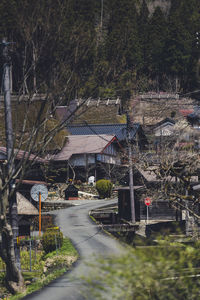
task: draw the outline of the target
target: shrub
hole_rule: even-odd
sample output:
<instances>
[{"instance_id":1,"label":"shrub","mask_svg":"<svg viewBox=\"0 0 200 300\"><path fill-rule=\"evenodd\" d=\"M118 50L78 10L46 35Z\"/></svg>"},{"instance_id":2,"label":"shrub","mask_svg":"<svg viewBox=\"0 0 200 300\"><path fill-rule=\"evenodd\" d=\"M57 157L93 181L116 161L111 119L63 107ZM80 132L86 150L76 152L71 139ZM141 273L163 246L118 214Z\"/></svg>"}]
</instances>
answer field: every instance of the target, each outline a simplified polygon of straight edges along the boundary
<instances>
[{"instance_id":1,"label":"shrub","mask_svg":"<svg viewBox=\"0 0 200 300\"><path fill-rule=\"evenodd\" d=\"M140 300L183 300L199 299L199 279L197 270L199 265L199 243L196 245L190 245L178 244L163 240L161 244L155 247L129 248L120 255L113 255L109 257L98 257L96 261L90 264L90 268L91 272L85 277L86 284L89 289L88 293L90 293L91 298L96 300L100 299L131 300L135 299Z\"/></svg>"},{"instance_id":2,"label":"shrub","mask_svg":"<svg viewBox=\"0 0 200 300\"><path fill-rule=\"evenodd\" d=\"M110 180L103 179L96 181L96 188L99 194L99 196L101 199L105 198L109 198L111 195L112 187L113 185Z\"/></svg>"},{"instance_id":3,"label":"shrub","mask_svg":"<svg viewBox=\"0 0 200 300\"><path fill-rule=\"evenodd\" d=\"M60 248L62 246L63 242L63 235L59 228L55 227L53 228L48 228L44 234L43 234L42 238L42 242L43 248L46 254L53 251L57 249L55 248Z\"/></svg>"}]
</instances>

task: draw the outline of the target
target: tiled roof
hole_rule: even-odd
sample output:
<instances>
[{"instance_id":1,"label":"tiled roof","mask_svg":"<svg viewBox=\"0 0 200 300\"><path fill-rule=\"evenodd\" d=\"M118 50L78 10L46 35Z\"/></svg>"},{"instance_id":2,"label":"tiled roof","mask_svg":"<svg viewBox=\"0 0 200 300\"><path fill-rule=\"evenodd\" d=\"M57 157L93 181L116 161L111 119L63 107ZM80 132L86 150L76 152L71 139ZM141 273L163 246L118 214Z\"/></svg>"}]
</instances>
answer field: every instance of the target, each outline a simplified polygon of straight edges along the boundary
<instances>
[{"instance_id":1,"label":"tiled roof","mask_svg":"<svg viewBox=\"0 0 200 300\"><path fill-rule=\"evenodd\" d=\"M59 153L55 155L51 155L47 157L50 160L59 161L63 161L67 160L74 154L84 154L89 153L87 154L96 153L102 153L106 147L116 139L114 135L73 135L75 136L70 136L68 137L68 141L63 148Z\"/></svg>"},{"instance_id":2,"label":"tiled roof","mask_svg":"<svg viewBox=\"0 0 200 300\"><path fill-rule=\"evenodd\" d=\"M88 124L86 125L71 125L67 127L67 129L71 135L93 135L108 134L112 134L116 136L119 141L122 141L126 139L127 129L126 130L127 126L126 124L91 124L93 125ZM134 137L140 125L138 124L140 123L134 123L132 127L130 133L131 131L131 138L135 138Z\"/></svg>"}]
</instances>

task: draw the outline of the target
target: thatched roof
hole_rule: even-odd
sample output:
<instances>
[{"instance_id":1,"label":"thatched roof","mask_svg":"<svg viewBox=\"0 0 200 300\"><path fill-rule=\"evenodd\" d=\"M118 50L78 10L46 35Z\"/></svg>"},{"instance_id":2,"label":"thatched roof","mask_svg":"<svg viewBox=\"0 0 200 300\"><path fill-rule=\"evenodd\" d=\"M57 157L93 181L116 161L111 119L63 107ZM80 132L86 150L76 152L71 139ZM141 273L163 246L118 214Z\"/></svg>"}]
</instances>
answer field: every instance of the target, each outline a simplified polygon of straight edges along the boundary
<instances>
[{"instance_id":1,"label":"thatched roof","mask_svg":"<svg viewBox=\"0 0 200 300\"><path fill-rule=\"evenodd\" d=\"M134 122L138 122L143 125L147 126L156 124L166 118L172 118L176 121L182 119L189 113L193 110L194 105L196 105L196 99L184 98L175 99L171 97L167 98L155 98L152 94L152 97L148 99L149 98L137 97L130 99L130 106L132 107L133 115Z\"/></svg>"},{"instance_id":2,"label":"thatched roof","mask_svg":"<svg viewBox=\"0 0 200 300\"><path fill-rule=\"evenodd\" d=\"M45 119L47 113L47 119L45 123L40 128L36 142L36 146L38 143L38 148L40 147L44 136L48 133L54 128L59 125L59 121L51 116L47 112L51 104L47 101L43 100L39 100L31 102L25 101L20 102L15 100L16 101L11 101L12 117L14 138L15 140L15 148L18 148L19 141L23 133L23 142L20 147L21 151L26 149L26 143L29 137L31 130L34 128L37 117L41 107L41 105L44 105L44 109L41 115L40 121L41 120ZM60 150L63 146L66 141L67 131L65 128L57 132L49 144L46 150ZM5 116L4 105L1 98L0 96L0 146L6 146L5 129ZM26 120L26 125L24 129L24 120ZM41 124L41 121L38 122Z\"/></svg>"},{"instance_id":3,"label":"thatched roof","mask_svg":"<svg viewBox=\"0 0 200 300\"><path fill-rule=\"evenodd\" d=\"M16 194L17 201L17 205L18 215L38 215L38 210L31 204L29 200L26 199L23 195L18 192Z\"/></svg>"},{"instance_id":4,"label":"thatched roof","mask_svg":"<svg viewBox=\"0 0 200 300\"><path fill-rule=\"evenodd\" d=\"M86 122L90 124L99 124L106 123L104 124L123 123L127 122L124 116L120 115L121 109L121 103L120 99L111 100L109 99L105 100L99 99L97 100L93 99L89 99L85 102L80 99L79 100L75 100L71 102L69 106L58 106L56 110L56 115L59 120L64 120L68 119L71 114L70 124L85 124Z\"/></svg>"}]
</instances>

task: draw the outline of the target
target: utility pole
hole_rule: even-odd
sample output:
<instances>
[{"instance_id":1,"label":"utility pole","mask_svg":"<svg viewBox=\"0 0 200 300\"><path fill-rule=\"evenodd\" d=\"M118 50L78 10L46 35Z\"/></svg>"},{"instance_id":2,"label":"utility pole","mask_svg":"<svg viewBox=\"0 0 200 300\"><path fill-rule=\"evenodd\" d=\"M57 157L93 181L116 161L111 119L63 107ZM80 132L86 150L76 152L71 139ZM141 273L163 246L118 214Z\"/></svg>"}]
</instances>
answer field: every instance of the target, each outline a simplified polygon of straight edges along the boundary
<instances>
[{"instance_id":1,"label":"utility pole","mask_svg":"<svg viewBox=\"0 0 200 300\"><path fill-rule=\"evenodd\" d=\"M130 129L131 131L130 122L130 118L128 112L126 112L127 120L127 136L128 152L129 170L129 183L130 195L131 211L131 215L132 223L135 223L135 208L134 195L134 191L133 174L133 170L132 155L131 138L131 134Z\"/></svg>"},{"instance_id":2,"label":"utility pole","mask_svg":"<svg viewBox=\"0 0 200 300\"><path fill-rule=\"evenodd\" d=\"M18 214L17 209L16 192L14 191L15 187L15 182L11 180L14 169L14 163L12 159L13 151L13 134L12 119L11 104L10 81L10 74L11 58L9 55L8 44L12 44L3 39L1 44L3 47L3 88L4 98L5 120L6 138L7 160L7 175L10 181L9 188L9 194L11 194L9 201L9 216L13 234L13 238L15 255L16 264L19 270L20 268L20 254L19 250L17 246L18 228Z\"/></svg>"}]
</instances>

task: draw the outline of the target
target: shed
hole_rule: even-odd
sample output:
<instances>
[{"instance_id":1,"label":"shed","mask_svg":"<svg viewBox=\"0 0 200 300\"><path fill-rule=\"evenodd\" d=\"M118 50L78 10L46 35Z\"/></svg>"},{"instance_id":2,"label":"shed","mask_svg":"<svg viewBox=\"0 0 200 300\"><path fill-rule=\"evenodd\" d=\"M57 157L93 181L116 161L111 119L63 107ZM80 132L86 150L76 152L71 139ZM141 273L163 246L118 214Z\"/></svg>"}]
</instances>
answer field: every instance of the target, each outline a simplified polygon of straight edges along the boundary
<instances>
[{"instance_id":1,"label":"shed","mask_svg":"<svg viewBox=\"0 0 200 300\"><path fill-rule=\"evenodd\" d=\"M129 221L131 221L131 209L130 192L130 188L128 187L124 187L117 189L118 191L118 209L119 219L123 219ZM143 186L134 186L134 194L135 212L135 217L136 221L140 221L140 201L139 192L142 192L143 190Z\"/></svg>"},{"instance_id":2,"label":"shed","mask_svg":"<svg viewBox=\"0 0 200 300\"><path fill-rule=\"evenodd\" d=\"M16 193L17 205L18 214L19 230L19 236L30 235L30 228L32 221L33 217L37 216L39 214L38 211L32 203L23 196L23 195L18 192Z\"/></svg>"},{"instance_id":3,"label":"shed","mask_svg":"<svg viewBox=\"0 0 200 300\"><path fill-rule=\"evenodd\" d=\"M39 214L38 211L32 203L23 196L23 195L18 192L16 194L17 201L17 205L18 215L25 215L34 216Z\"/></svg>"},{"instance_id":4,"label":"shed","mask_svg":"<svg viewBox=\"0 0 200 300\"><path fill-rule=\"evenodd\" d=\"M164 119L156 124L157 125L154 125L153 131L155 136L157 137L161 137L161 136L165 137L170 136L173 134L175 122L174 120L169 118L166 118Z\"/></svg>"},{"instance_id":5,"label":"shed","mask_svg":"<svg viewBox=\"0 0 200 300\"><path fill-rule=\"evenodd\" d=\"M73 185L74 184L69 184L67 188L66 188L64 192L65 192L65 199L68 200L77 200L78 198L78 188Z\"/></svg>"}]
</instances>

